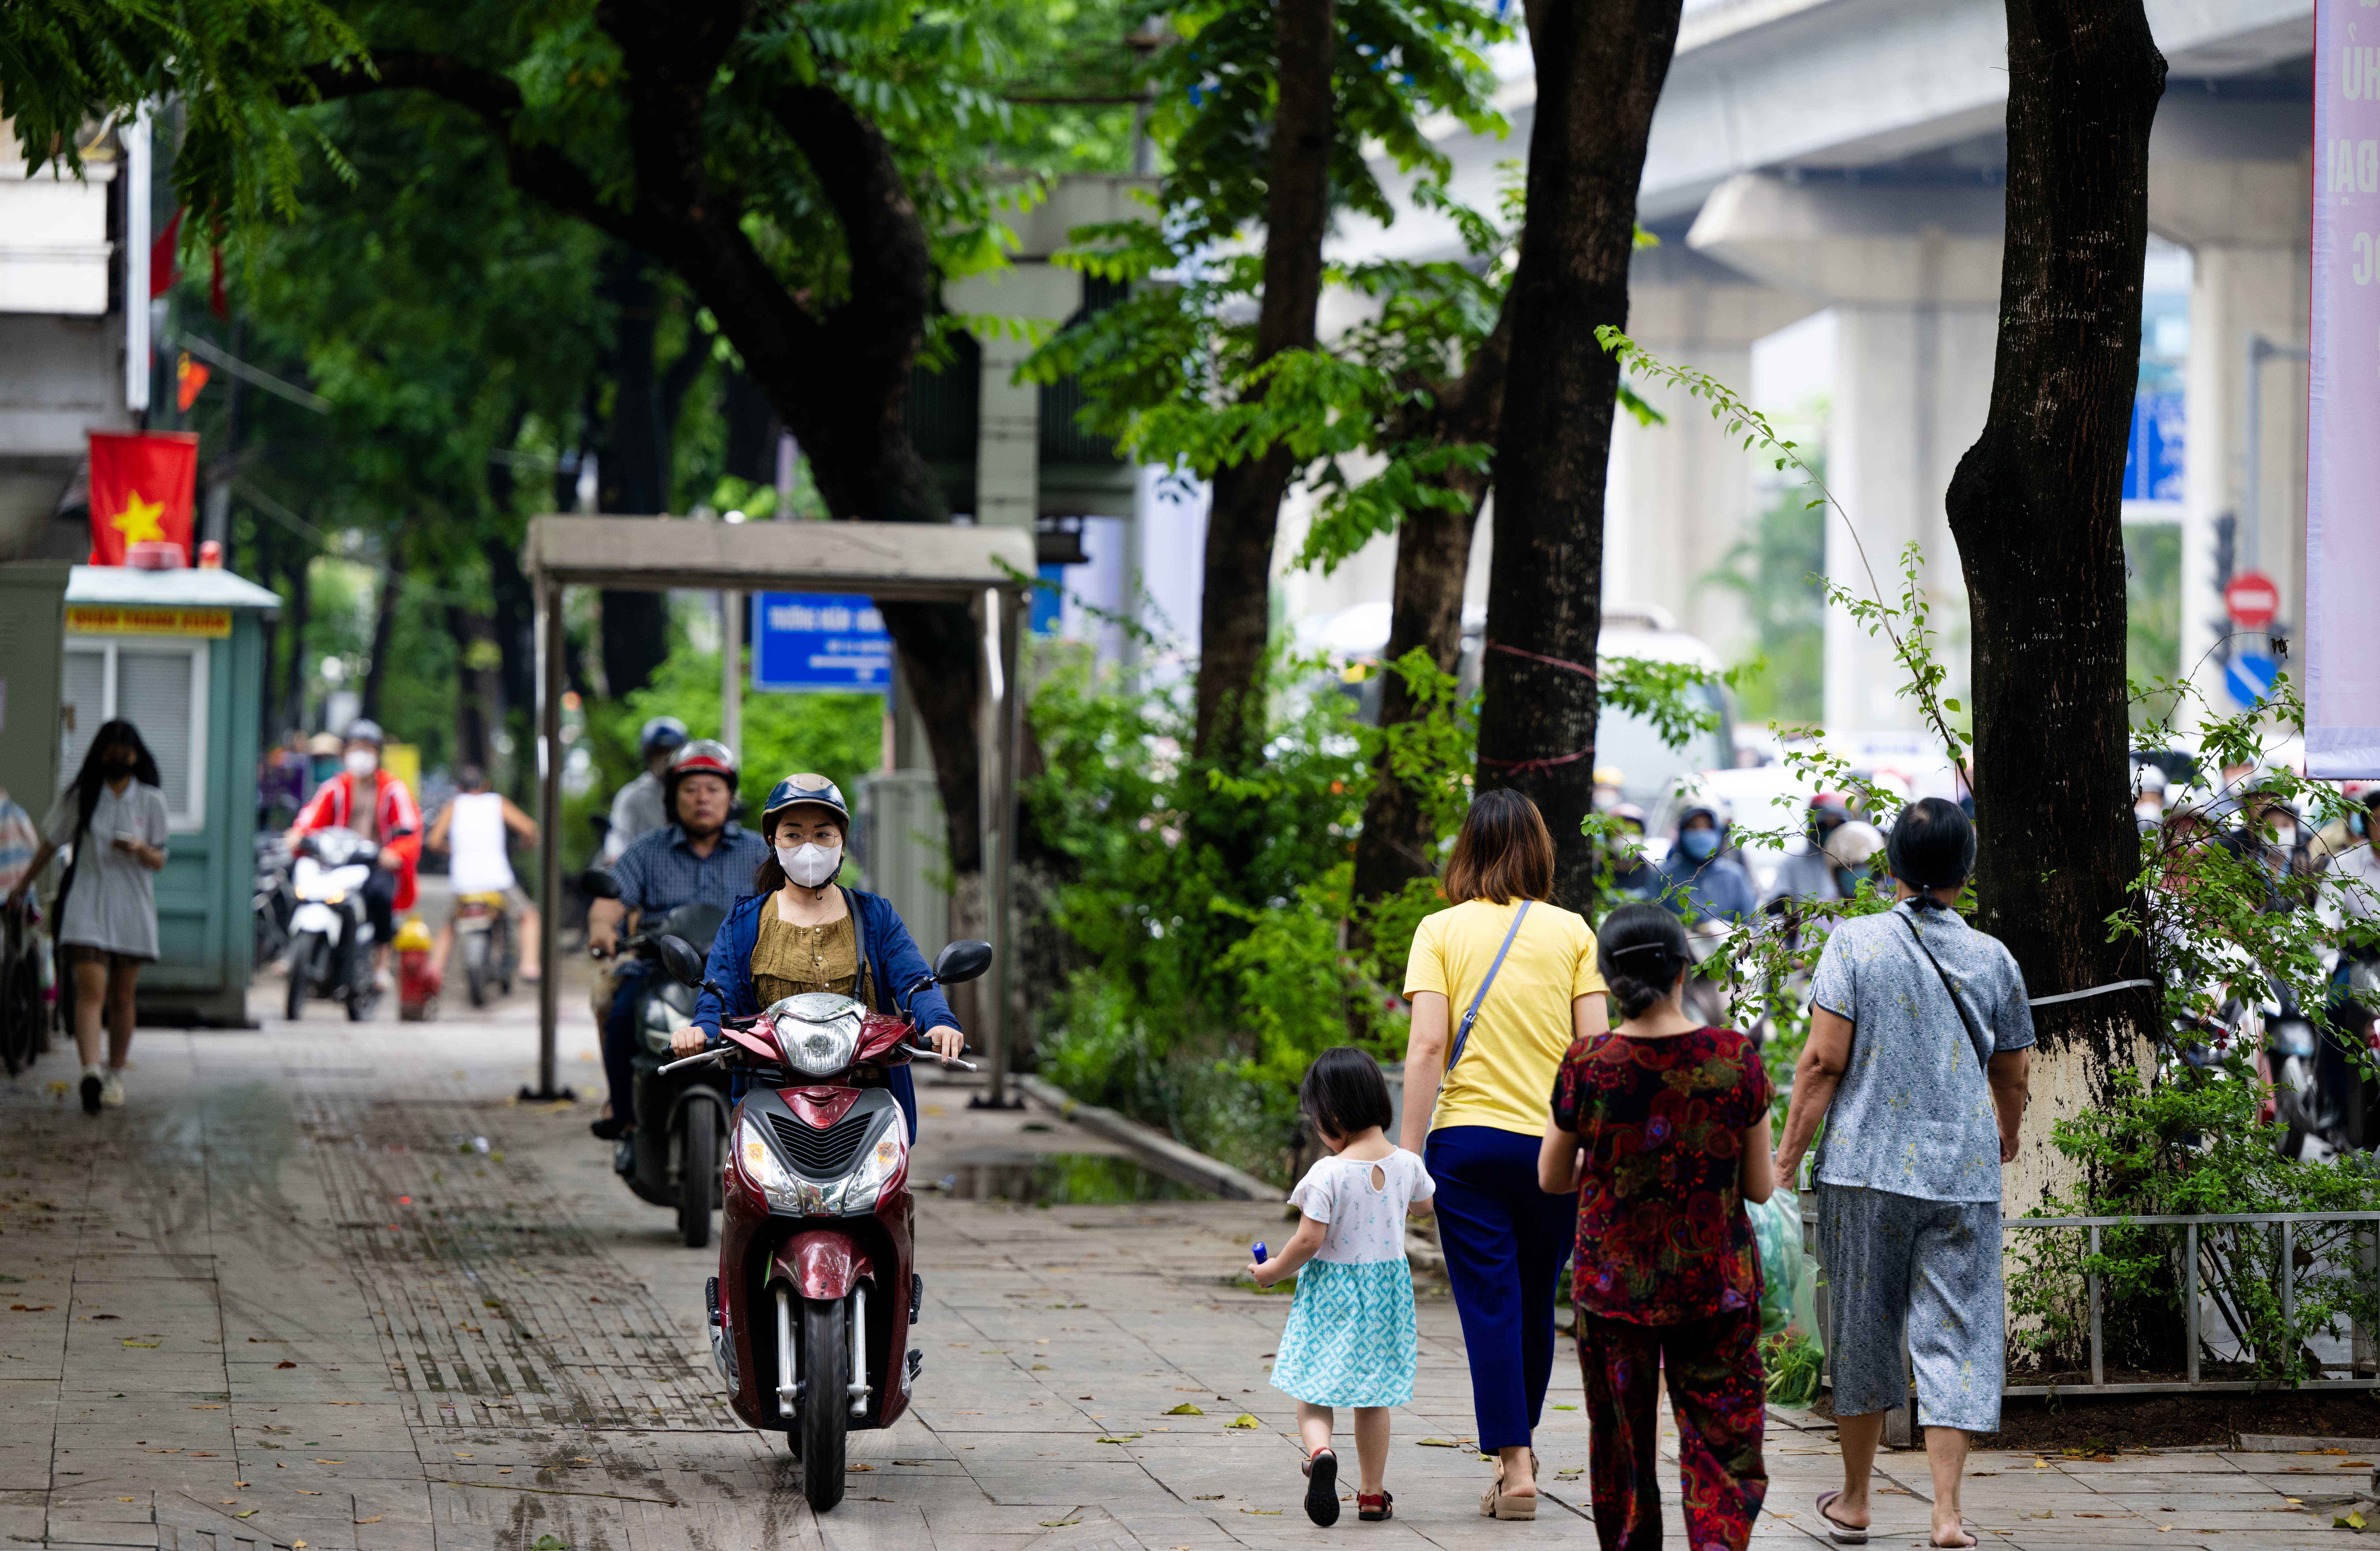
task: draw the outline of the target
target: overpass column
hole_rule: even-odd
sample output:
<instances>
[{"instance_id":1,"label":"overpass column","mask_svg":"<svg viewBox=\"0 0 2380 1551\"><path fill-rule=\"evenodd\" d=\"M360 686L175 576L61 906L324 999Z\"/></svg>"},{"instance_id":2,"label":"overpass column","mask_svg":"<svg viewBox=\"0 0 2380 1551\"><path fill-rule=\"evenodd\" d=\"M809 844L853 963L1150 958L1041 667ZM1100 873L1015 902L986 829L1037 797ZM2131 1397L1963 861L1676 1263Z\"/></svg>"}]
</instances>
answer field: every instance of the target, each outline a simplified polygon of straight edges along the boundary
<instances>
[{"instance_id":1,"label":"overpass column","mask_svg":"<svg viewBox=\"0 0 2380 1551\"><path fill-rule=\"evenodd\" d=\"M1616 420L1607 502L1605 589L1607 602L1660 605L1730 661L1750 645L1741 595L1730 588L1698 585L1758 519L1759 474L1768 465L1709 415L1707 403L1675 388L1643 383L1633 385L1668 421L1645 427L1623 410ZM1674 240L1636 253L1630 276L1630 335L1661 360L1705 372L1738 393L1749 396L1752 344L1817 309L1803 295L1763 286Z\"/></svg>"},{"instance_id":2,"label":"overpass column","mask_svg":"<svg viewBox=\"0 0 2380 1551\"><path fill-rule=\"evenodd\" d=\"M2310 298L2310 176L2300 106L2291 135L2287 104L2225 104L2217 110L2192 103L2168 124L2177 104L2162 108L2150 166L2150 225L2159 235L2190 247L2193 258L2186 368L2185 510L2180 591L2180 663L2218 713L2230 709L2211 649L2229 628L2218 596L2217 521L2235 518L2234 570L2262 569L2277 583L2282 624L2301 625L2304 594L2306 370L2302 359L2269 358L2257 366L2261 427L2247 426L2252 340L2287 348L2303 347ZM2280 133L2258 135L2259 120L2282 108ZM2216 159L2224 151L2269 153L2268 159ZM2249 458L2254 458L2254 513L2247 511Z\"/></svg>"},{"instance_id":3,"label":"overpass column","mask_svg":"<svg viewBox=\"0 0 2380 1551\"><path fill-rule=\"evenodd\" d=\"M1769 175L1742 175L1716 189L1688 236L1691 247L1755 276L1837 309L1840 321L1837 382L1827 447L1827 477L1845 516L1829 515L1826 531L1827 575L1853 592L1900 602L1900 551L1915 541L1925 556L1923 579L1949 679L1945 694L1964 699L1967 677L1965 588L1943 502L1951 473L1984 425L1991 386L2000 267L2001 192L1978 182L1953 185L1861 184L1832 178L1795 182ZM1840 609L1828 609L1825 625L1825 722L1835 730L1919 730L1918 707L1897 692L1906 678L1888 641L1868 633Z\"/></svg>"}]
</instances>

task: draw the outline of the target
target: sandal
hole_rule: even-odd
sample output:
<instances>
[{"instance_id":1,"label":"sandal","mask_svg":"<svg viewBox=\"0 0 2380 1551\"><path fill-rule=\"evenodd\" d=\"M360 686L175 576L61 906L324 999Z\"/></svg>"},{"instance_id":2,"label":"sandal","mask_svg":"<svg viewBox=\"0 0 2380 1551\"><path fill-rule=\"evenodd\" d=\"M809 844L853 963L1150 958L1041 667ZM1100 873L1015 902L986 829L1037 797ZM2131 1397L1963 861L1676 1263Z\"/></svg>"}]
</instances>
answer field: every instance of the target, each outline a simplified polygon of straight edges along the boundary
<instances>
[{"instance_id":1,"label":"sandal","mask_svg":"<svg viewBox=\"0 0 2380 1551\"><path fill-rule=\"evenodd\" d=\"M1508 1496L1503 1493L1504 1467L1500 1461L1497 1465L1494 1477L1480 1501L1481 1516L1504 1520L1524 1521L1536 1519L1537 1496Z\"/></svg>"},{"instance_id":2,"label":"sandal","mask_svg":"<svg viewBox=\"0 0 2380 1551\"><path fill-rule=\"evenodd\" d=\"M1342 1508L1336 1488L1336 1459L1334 1451L1323 1448L1301 1463L1302 1472L1308 1477L1308 1486L1305 1497L1305 1508L1310 1520L1318 1526L1328 1527L1336 1523Z\"/></svg>"},{"instance_id":3,"label":"sandal","mask_svg":"<svg viewBox=\"0 0 2380 1551\"><path fill-rule=\"evenodd\" d=\"M1380 1521L1393 1519L1393 1495L1384 1490L1377 1495L1358 1494L1356 1499L1358 1506L1358 1520L1366 1521Z\"/></svg>"},{"instance_id":4,"label":"sandal","mask_svg":"<svg viewBox=\"0 0 2380 1551\"><path fill-rule=\"evenodd\" d=\"M1868 1539L1868 1530L1842 1524L1828 1512L1828 1506L1841 1496L1839 1491L1829 1491L1819 1496L1815 1500L1815 1510L1833 1544L1843 1545L1864 1545Z\"/></svg>"}]
</instances>

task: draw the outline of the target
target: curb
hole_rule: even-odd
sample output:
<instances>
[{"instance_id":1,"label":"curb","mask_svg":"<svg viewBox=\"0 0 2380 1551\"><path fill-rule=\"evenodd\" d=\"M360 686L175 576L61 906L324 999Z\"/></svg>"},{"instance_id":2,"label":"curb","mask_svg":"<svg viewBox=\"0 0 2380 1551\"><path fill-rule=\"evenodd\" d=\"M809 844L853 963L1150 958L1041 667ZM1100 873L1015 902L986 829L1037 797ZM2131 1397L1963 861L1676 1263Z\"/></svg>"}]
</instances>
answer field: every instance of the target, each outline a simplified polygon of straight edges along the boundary
<instances>
[{"instance_id":1,"label":"curb","mask_svg":"<svg viewBox=\"0 0 2380 1551\"><path fill-rule=\"evenodd\" d=\"M1211 1191L1223 1199L1268 1203L1281 1202L1284 1192L1264 1180L1187 1146L1148 1126L1104 1107L1085 1103L1037 1075L1011 1074L1010 1082L1030 1100L1088 1130L1134 1152L1161 1174ZM1408 1228L1405 1240L1406 1255L1413 1271L1443 1276L1447 1265L1441 1250Z\"/></svg>"}]
</instances>

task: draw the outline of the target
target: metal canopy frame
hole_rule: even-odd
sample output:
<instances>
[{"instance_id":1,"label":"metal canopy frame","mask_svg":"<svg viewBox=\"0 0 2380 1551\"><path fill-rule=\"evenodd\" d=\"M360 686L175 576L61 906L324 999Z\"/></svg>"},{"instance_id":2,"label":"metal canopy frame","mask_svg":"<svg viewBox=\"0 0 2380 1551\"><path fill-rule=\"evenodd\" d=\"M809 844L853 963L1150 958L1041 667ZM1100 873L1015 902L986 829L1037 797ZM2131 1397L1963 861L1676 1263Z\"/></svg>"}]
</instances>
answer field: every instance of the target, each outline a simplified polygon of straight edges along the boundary
<instances>
[{"instance_id":1,"label":"metal canopy frame","mask_svg":"<svg viewBox=\"0 0 2380 1551\"><path fill-rule=\"evenodd\" d=\"M1004 1104L1008 1069L1007 1012L1013 929L1008 859L1015 824L1021 707L1017 670L1025 608L1037 576L1034 536L1018 529L861 521L731 523L661 518L547 515L531 519L523 551L524 569L534 586L541 892L549 921L540 945L540 1097L557 1095L558 952L552 913L561 900L561 702L564 695L562 590L576 585L615 591L716 590L739 593L777 588L864 593L877 600L960 603L970 605L982 635L983 694L978 702L978 746L997 749L997 758L979 761L978 807L989 934L994 950L989 994L981 998L978 1036L988 1054L988 1105Z\"/></svg>"}]
</instances>

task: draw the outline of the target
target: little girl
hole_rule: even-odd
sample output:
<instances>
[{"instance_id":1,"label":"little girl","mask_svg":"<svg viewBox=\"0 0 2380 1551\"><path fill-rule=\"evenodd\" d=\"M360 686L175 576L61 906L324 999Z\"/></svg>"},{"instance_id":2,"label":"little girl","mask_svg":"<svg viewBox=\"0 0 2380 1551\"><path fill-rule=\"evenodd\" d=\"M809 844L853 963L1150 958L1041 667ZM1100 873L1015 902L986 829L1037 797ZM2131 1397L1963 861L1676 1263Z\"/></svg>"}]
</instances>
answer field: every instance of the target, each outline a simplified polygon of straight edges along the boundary
<instances>
[{"instance_id":1,"label":"little girl","mask_svg":"<svg viewBox=\"0 0 2380 1551\"><path fill-rule=\"evenodd\" d=\"M1247 1268L1258 1285L1269 1287L1303 1267L1270 1382L1297 1399L1301 1437L1307 1450L1305 1509L1316 1525L1330 1526L1340 1515L1332 1438L1335 1405L1353 1405L1360 1472L1358 1519L1376 1521L1392 1518L1392 1496L1382 1484L1389 1441L1389 1408L1411 1402L1417 1347L1414 1293L1403 1246L1406 1211L1435 1191L1421 1158L1385 1139L1393 1110L1383 1074L1370 1055L1351 1046L1323 1052L1303 1081L1301 1105L1331 1155L1318 1162L1288 1198L1303 1213L1297 1230L1277 1255Z\"/></svg>"}]
</instances>

